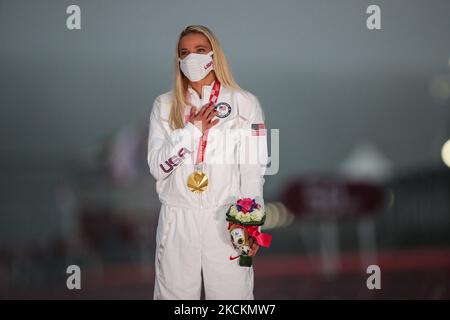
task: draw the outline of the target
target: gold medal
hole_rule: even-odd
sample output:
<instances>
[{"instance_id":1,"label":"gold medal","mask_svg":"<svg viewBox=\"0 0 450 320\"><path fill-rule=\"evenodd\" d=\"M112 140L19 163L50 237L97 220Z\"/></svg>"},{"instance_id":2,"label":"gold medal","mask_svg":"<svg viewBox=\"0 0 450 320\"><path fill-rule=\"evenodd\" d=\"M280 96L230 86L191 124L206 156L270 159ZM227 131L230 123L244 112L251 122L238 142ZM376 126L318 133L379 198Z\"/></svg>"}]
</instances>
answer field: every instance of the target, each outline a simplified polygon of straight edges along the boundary
<instances>
[{"instance_id":1,"label":"gold medal","mask_svg":"<svg viewBox=\"0 0 450 320\"><path fill-rule=\"evenodd\" d=\"M189 177L188 176L187 185L190 190L191 191L195 193L201 193L205 191L207 189L208 185L208 178L205 173L204 173L200 171L194 171Z\"/></svg>"},{"instance_id":2,"label":"gold medal","mask_svg":"<svg viewBox=\"0 0 450 320\"><path fill-rule=\"evenodd\" d=\"M187 186L189 190L195 193L200 193L204 192L207 188L209 183L208 178L204 172L202 172L201 168L204 161L205 153L207 143L208 129L203 134L199 143L199 147L195 164L195 170L188 178L187 182ZM210 96L209 101L209 106L214 105L217 101L219 95L220 89L220 82L215 80Z\"/></svg>"}]
</instances>

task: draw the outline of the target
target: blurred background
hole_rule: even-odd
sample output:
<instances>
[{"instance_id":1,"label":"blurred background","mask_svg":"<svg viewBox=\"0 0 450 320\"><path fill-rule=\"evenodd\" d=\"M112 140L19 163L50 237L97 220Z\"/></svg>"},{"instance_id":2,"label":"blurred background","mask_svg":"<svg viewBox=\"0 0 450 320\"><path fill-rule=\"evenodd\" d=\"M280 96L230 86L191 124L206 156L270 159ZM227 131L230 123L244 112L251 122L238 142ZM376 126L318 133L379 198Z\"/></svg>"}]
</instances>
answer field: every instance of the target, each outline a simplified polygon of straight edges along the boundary
<instances>
[{"instance_id":1,"label":"blurred background","mask_svg":"<svg viewBox=\"0 0 450 320\"><path fill-rule=\"evenodd\" d=\"M273 157L279 159L279 173L266 176L265 195L268 217L264 230L274 236L271 249L261 248L255 260L255 299L450 299L450 31L450 2L410 0L386 1L345 0L271 1L134 1L105 0L49 1L0 0L0 299L153 298L155 235L160 203L145 159L149 116L154 97L171 89L173 54L179 32L188 24L205 24L218 35L238 83L261 99L268 129L279 129L279 140L269 141ZM82 269L82 290L66 289L66 267L76 264ZM381 7L381 30L368 30L366 8L373 3ZM66 29L67 9L72 3L81 7L81 30ZM366 285L368 265L378 265L381 270L381 290L369 290Z\"/></svg>"}]
</instances>

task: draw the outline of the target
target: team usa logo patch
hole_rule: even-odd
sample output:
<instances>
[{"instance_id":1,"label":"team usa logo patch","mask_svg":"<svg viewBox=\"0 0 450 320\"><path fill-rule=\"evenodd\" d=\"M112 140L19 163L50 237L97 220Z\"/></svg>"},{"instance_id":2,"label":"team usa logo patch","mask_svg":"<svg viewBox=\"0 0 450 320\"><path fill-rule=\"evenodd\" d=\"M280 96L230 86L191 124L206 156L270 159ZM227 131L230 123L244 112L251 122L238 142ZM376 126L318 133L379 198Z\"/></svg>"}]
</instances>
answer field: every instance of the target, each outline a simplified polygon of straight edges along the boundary
<instances>
[{"instance_id":1,"label":"team usa logo patch","mask_svg":"<svg viewBox=\"0 0 450 320\"><path fill-rule=\"evenodd\" d=\"M266 134L266 128L264 123L253 123L251 126L252 136L265 136Z\"/></svg>"},{"instance_id":2,"label":"team usa logo patch","mask_svg":"<svg viewBox=\"0 0 450 320\"><path fill-rule=\"evenodd\" d=\"M225 118L230 115L231 111L231 106L227 103L223 102L219 102L215 107L215 110L218 111L217 117L221 118Z\"/></svg>"}]
</instances>

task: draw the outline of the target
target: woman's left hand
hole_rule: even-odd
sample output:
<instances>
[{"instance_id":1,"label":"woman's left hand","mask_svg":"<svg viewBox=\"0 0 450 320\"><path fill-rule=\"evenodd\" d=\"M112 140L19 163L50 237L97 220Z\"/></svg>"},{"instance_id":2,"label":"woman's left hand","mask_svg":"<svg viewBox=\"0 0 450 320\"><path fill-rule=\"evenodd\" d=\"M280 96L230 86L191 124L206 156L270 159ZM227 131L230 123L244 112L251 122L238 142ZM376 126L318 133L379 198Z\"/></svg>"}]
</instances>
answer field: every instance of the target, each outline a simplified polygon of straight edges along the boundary
<instances>
[{"instance_id":1,"label":"woman's left hand","mask_svg":"<svg viewBox=\"0 0 450 320\"><path fill-rule=\"evenodd\" d=\"M249 256L253 256L256 255L257 252L259 248L259 246L255 239L253 238L251 238L250 241L250 249L248 254Z\"/></svg>"}]
</instances>

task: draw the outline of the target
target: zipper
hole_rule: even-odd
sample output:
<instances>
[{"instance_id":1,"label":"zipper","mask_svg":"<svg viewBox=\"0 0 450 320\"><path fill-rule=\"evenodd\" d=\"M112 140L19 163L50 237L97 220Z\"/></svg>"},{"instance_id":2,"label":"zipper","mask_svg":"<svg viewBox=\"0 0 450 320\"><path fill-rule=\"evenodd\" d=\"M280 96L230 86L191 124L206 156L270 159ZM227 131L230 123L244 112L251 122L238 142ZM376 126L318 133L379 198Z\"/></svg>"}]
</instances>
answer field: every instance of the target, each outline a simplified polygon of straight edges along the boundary
<instances>
[{"instance_id":1,"label":"zipper","mask_svg":"<svg viewBox=\"0 0 450 320\"><path fill-rule=\"evenodd\" d=\"M202 88L202 96L200 100L201 103L200 108L208 102L209 102L209 96L205 95L206 89L208 87L204 86ZM200 209L203 209L204 205L203 204L204 200L203 193L207 191L206 190L203 192L199 193L199 205ZM205 169L205 161L203 161L200 168L200 171L205 173L206 175ZM204 151L206 156L206 148ZM208 175L205 176L209 177L208 176ZM207 100L206 102L204 101ZM204 158L206 159L206 157ZM208 182L209 184L209 181Z\"/></svg>"}]
</instances>

